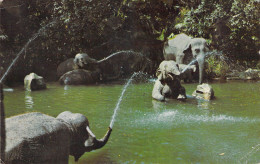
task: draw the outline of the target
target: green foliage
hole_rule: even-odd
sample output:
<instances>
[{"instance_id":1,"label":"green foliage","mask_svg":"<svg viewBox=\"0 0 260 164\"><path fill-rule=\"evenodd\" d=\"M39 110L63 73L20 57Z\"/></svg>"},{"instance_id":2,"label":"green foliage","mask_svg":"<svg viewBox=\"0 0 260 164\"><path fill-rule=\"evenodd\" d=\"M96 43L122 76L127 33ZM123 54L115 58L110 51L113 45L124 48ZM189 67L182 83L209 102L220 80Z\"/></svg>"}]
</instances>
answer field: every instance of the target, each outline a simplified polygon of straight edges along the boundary
<instances>
[{"instance_id":1,"label":"green foliage","mask_svg":"<svg viewBox=\"0 0 260 164\"><path fill-rule=\"evenodd\" d=\"M222 60L217 56L209 56L211 57L207 58L207 66L205 71L208 76L208 78L214 78L216 77L225 78L226 75L230 69L229 65L224 61Z\"/></svg>"},{"instance_id":2,"label":"green foliage","mask_svg":"<svg viewBox=\"0 0 260 164\"><path fill-rule=\"evenodd\" d=\"M190 6L188 13L184 10L186 14L182 21L178 20L179 23L177 27L182 31L188 33L193 36L198 37L204 37L212 40L212 46L217 49L221 50L230 57L239 60L245 60L249 61L254 60L259 60L259 55L257 54L259 46L260 31L259 33L260 26L259 21L260 5L259 1L253 0L232 0L228 1L210 0L201 0L196 3L188 2L184 1ZM188 8L185 5L184 9Z\"/></svg>"}]
</instances>

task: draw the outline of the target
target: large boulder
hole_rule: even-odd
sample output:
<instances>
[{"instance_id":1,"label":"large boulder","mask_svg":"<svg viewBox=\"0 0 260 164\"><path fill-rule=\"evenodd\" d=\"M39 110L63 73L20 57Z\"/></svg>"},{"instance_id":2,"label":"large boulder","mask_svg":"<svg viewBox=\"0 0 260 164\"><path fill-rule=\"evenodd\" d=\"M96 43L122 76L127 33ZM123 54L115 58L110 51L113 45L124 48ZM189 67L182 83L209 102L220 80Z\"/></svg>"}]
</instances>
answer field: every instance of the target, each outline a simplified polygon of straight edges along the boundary
<instances>
[{"instance_id":1,"label":"large boulder","mask_svg":"<svg viewBox=\"0 0 260 164\"><path fill-rule=\"evenodd\" d=\"M44 82L44 78L34 73L31 73L25 77L24 80L24 86L26 90L31 91L37 90L46 89L46 83Z\"/></svg>"},{"instance_id":2,"label":"large boulder","mask_svg":"<svg viewBox=\"0 0 260 164\"><path fill-rule=\"evenodd\" d=\"M192 96L197 98L199 99L212 100L214 97L214 92L212 88L209 84L204 83L202 84L197 86L197 89L193 92Z\"/></svg>"},{"instance_id":3,"label":"large boulder","mask_svg":"<svg viewBox=\"0 0 260 164\"><path fill-rule=\"evenodd\" d=\"M60 77L59 81L61 85L83 85L94 84L102 79L102 75L99 72L95 71L90 71L82 69L76 69L78 70L73 70L66 73Z\"/></svg>"}]
</instances>

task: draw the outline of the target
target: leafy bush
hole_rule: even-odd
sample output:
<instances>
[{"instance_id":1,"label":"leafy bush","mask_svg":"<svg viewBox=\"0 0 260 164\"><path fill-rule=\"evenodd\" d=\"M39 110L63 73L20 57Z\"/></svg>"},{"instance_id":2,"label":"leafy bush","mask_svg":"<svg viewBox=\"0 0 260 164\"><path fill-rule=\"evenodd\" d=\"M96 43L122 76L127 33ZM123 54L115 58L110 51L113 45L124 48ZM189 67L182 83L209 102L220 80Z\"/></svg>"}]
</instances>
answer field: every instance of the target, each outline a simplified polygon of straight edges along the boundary
<instances>
[{"instance_id":1,"label":"leafy bush","mask_svg":"<svg viewBox=\"0 0 260 164\"><path fill-rule=\"evenodd\" d=\"M183 10L186 14L181 22L177 27L181 29L181 31L188 33L193 36L198 37L204 37L212 40L212 44L214 48L221 50L230 57L237 60L247 60L245 61L259 60L258 50L259 51L260 26L259 22L260 2L255 0L232 0L228 1L210 0L202 0L193 2L185 1L186 5ZM189 10L187 13L187 7Z\"/></svg>"},{"instance_id":2,"label":"leafy bush","mask_svg":"<svg viewBox=\"0 0 260 164\"><path fill-rule=\"evenodd\" d=\"M230 68L227 62L222 60L220 56L212 56L214 55L211 56L206 60L207 62L206 70L205 71L209 79L210 78L214 78L219 77L224 79L225 78L227 73L229 72Z\"/></svg>"}]
</instances>

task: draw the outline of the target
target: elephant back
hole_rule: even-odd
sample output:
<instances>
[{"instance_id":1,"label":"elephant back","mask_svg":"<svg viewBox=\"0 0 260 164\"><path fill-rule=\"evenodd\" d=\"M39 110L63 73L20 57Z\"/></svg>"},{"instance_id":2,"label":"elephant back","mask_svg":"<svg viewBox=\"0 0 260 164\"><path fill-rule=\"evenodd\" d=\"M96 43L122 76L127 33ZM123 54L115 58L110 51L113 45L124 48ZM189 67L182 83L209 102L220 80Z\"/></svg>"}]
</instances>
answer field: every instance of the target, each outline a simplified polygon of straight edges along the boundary
<instances>
[{"instance_id":1,"label":"elephant back","mask_svg":"<svg viewBox=\"0 0 260 164\"><path fill-rule=\"evenodd\" d=\"M70 58L66 60L58 65L57 71L57 75L58 79L60 77L67 72L71 71L75 69L78 69L78 66L74 63L74 59L72 58Z\"/></svg>"},{"instance_id":2,"label":"elephant back","mask_svg":"<svg viewBox=\"0 0 260 164\"><path fill-rule=\"evenodd\" d=\"M170 40L168 40L168 42L169 46L174 47L178 48L176 49L181 51L182 51L182 52L188 49L190 45L192 38L188 36L185 34L180 34L176 35L176 37Z\"/></svg>"},{"instance_id":3,"label":"elephant back","mask_svg":"<svg viewBox=\"0 0 260 164\"><path fill-rule=\"evenodd\" d=\"M69 146L70 136L67 126L53 117L40 113L29 113L16 116L6 119L6 159L7 163L15 161L23 161L27 163L31 163L42 162L41 159L48 160L54 160L50 158L65 158L64 157L65 154L69 155ZM63 152L61 157L59 157L53 152ZM65 149L63 146L60 145L65 145Z\"/></svg>"}]
</instances>

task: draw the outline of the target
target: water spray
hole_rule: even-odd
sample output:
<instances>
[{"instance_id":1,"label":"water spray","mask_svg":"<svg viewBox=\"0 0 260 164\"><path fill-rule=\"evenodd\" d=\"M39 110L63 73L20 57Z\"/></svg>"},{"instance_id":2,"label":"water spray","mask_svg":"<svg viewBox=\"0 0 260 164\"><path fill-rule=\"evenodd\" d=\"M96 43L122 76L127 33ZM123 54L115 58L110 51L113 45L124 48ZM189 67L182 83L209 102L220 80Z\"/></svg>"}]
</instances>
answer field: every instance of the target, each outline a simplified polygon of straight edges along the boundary
<instances>
[{"instance_id":1,"label":"water spray","mask_svg":"<svg viewBox=\"0 0 260 164\"><path fill-rule=\"evenodd\" d=\"M105 58L98 61L96 62L99 63L103 62L116 55L122 54L126 55L124 54L132 54L130 55L135 54L143 55L141 53L130 50L125 51L127 50L122 50L124 51L119 51L112 54L106 57Z\"/></svg>"},{"instance_id":2,"label":"water spray","mask_svg":"<svg viewBox=\"0 0 260 164\"><path fill-rule=\"evenodd\" d=\"M118 101L114 110L114 113L113 113L109 127L112 129L114 124L116 115L118 110L119 110L119 107L125 92L127 88L132 81L133 79L138 73L133 73L133 74L125 85L123 89L120 97Z\"/></svg>"},{"instance_id":3,"label":"water spray","mask_svg":"<svg viewBox=\"0 0 260 164\"><path fill-rule=\"evenodd\" d=\"M192 60L182 71L181 74L185 72L189 67L190 66L196 62L198 60L196 59Z\"/></svg>"},{"instance_id":4,"label":"water spray","mask_svg":"<svg viewBox=\"0 0 260 164\"><path fill-rule=\"evenodd\" d=\"M2 83L10 71L14 65L16 63L23 52L26 52L27 47L29 46L31 42L35 40L36 38L40 36L40 35L45 29L47 27L57 22L55 21L53 21L49 23L43 27L39 29L37 33L32 36L34 37L31 37L19 52L16 56L15 58L9 66L3 75L0 80L0 84Z\"/></svg>"}]
</instances>

